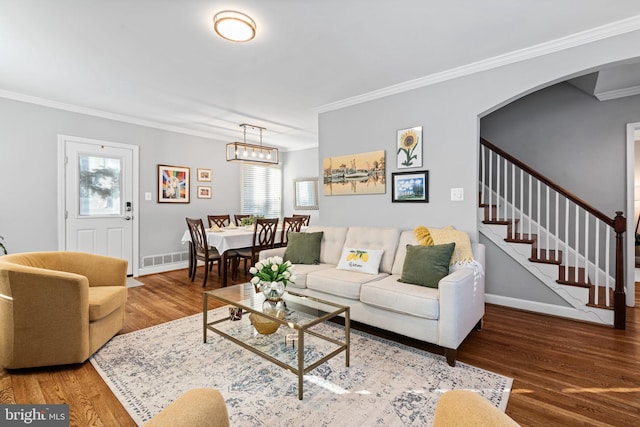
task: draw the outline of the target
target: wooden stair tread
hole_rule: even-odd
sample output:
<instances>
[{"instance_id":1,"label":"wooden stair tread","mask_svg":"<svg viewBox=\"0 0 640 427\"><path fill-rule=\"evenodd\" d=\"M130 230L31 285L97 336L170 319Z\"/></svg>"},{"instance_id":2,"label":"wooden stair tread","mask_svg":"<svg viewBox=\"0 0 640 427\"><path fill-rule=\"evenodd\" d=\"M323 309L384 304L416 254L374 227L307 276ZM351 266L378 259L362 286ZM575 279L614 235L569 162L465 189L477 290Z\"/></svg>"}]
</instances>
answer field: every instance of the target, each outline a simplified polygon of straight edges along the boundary
<instances>
[{"instance_id":1,"label":"wooden stair tread","mask_svg":"<svg viewBox=\"0 0 640 427\"><path fill-rule=\"evenodd\" d=\"M538 249L532 248L532 255L529 259L529 261L533 262L551 264L555 264L560 265L562 261L562 252L560 251L542 249Z\"/></svg>"}]
</instances>

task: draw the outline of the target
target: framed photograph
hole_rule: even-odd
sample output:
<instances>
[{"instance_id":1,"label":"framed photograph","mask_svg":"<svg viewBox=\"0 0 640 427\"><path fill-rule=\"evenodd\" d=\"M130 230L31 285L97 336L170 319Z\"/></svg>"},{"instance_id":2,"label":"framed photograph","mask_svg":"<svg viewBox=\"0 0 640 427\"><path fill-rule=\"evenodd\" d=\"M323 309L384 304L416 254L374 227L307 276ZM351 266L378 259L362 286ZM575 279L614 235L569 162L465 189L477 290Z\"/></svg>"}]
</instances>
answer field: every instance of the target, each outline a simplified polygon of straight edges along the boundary
<instances>
[{"instance_id":1,"label":"framed photograph","mask_svg":"<svg viewBox=\"0 0 640 427\"><path fill-rule=\"evenodd\" d=\"M397 146L396 150L397 156L397 169L422 167L422 148L423 144L422 137L422 126L403 129L397 131Z\"/></svg>"},{"instance_id":2,"label":"framed photograph","mask_svg":"<svg viewBox=\"0 0 640 427\"><path fill-rule=\"evenodd\" d=\"M403 172L392 173L392 202L415 202L428 203L428 171Z\"/></svg>"},{"instance_id":3,"label":"framed photograph","mask_svg":"<svg viewBox=\"0 0 640 427\"><path fill-rule=\"evenodd\" d=\"M210 199L212 196L212 187L208 186L198 186L197 189L197 197L199 198L203 198Z\"/></svg>"},{"instance_id":4,"label":"framed photograph","mask_svg":"<svg viewBox=\"0 0 640 427\"><path fill-rule=\"evenodd\" d=\"M198 168L197 171L197 181L201 182L206 181L211 182L212 180L212 170L210 169Z\"/></svg>"},{"instance_id":5,"label":"framed photograph","mask_svg":"<svg viewBox=\"0 0 640 427\"><path fill-rule=\"evenodd\" d=\"M190 168L177 166L163 165L158 165L158 203L190 203Z\"/></svg>"}]
</instances>

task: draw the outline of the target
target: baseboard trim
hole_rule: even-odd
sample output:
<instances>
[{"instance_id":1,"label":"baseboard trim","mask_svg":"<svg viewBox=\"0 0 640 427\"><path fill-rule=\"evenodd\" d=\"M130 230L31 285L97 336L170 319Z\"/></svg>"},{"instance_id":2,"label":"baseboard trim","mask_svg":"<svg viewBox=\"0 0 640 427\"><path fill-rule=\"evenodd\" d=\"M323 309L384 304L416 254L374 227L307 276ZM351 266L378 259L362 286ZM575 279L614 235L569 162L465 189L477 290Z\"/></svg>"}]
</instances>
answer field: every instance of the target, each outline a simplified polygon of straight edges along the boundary
<instances>
[{"instance_id":1,"label":"baseboard trim","mask_svg":"<svg viewBox=\"0 0 640 427\"><path fill-rule=\"evenodd\" d=\"M171 271L188 268L188 262L184 262L161 265L151 267L141 268L139 269L138 276L141 276L166 272Z\"/></svg>"},{"instance_id":2,"label":"baseboard trim","mask_svg":"<svg viewBox=\"0 0 640 427\"><path fill-rule=\"evenodd\" d=\"M611 312L611 323L606 323L593 313L583 312L572 307L567 307L544 303L491 294L485 294L485 301L488 303L543 314L594 323L601 325L613 325L613 312Z\"/></svg>"}]
</instances>

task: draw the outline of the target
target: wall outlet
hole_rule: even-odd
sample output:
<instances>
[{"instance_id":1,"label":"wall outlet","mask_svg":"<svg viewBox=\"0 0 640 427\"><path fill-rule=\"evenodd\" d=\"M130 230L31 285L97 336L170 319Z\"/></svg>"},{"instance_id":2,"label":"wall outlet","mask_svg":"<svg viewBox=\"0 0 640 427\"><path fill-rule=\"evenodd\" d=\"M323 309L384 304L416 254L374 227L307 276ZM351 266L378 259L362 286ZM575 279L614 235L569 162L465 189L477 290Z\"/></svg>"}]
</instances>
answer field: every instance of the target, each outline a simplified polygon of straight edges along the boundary
<instances>
[{"instance_id":1,"label":"wall outlet","mask_svg":"<svg viewBox=\"0 0 640 427\"><path fill-rule=\"evenodd\" d=\"M464 199L464 195L463 188L451 188L451 201L463 201Z\"/></svg>"}]
</instances>

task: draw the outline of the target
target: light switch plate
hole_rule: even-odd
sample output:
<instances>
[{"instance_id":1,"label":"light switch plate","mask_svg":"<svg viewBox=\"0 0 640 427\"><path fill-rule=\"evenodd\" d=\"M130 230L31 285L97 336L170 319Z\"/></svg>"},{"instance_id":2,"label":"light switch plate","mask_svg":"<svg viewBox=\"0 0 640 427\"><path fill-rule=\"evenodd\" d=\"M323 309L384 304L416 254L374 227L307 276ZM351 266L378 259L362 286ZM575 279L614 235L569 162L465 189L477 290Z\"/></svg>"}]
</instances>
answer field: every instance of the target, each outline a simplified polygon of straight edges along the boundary
<instances>
[{"instance_id":1,"label":"light switch plate","mask_svg":"<svg viewBox=\"0 0 640 427\"><path fill-rule=\"evenodd\" d=\"M464 199L464 195L463 188L451 188L451 201L463 201Z\"/></svg>"},{"instance_id":2,"label":"light switch plate","mask_svg":"<svg viewBox=\"0 0 640 427\"><path fill-rule=\"evenodd\" d=\"M145 195L145 200L148 201L152 200L152 196L151 192L145 192L144 197Z\"/></svg>"}]
</instances>

